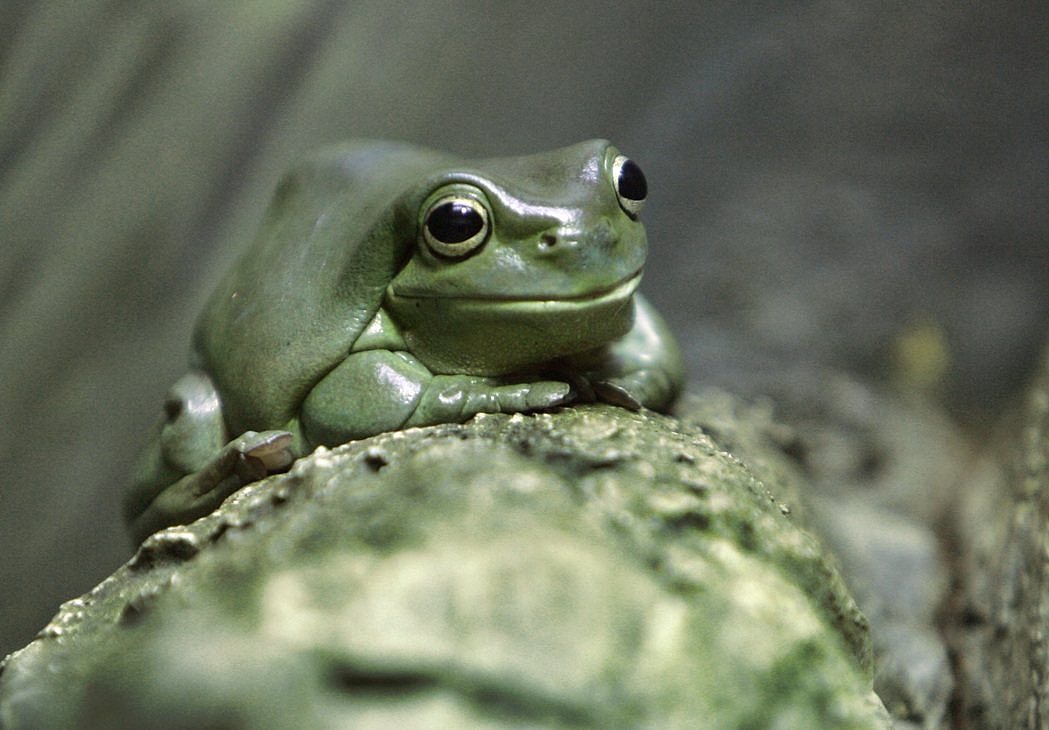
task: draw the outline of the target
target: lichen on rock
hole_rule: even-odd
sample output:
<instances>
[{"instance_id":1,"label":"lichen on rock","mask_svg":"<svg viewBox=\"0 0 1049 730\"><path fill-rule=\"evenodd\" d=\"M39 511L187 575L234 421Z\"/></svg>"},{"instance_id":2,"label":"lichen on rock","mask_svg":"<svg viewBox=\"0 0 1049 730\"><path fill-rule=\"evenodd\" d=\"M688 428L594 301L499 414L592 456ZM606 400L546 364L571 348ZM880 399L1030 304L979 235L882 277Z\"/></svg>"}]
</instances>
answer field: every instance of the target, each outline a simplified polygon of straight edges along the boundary
<instances>
[{"instance_id":1,"label":"lichen on rock","mask_svg":"<svg viewBox=\"0 0 1049 730\"><path fill-rule=\"evenodd\" d=\"M5 728L246 726L255 727L536 727L885 727L889 721L872 690L866 623L816 539L796 524L781 494L770 492L739 459L723 451L703 432L668 417L594 405L541 414L480 416L467 423L390 433L315 453L284 473L247 487L206 518L150 537L132 560L86 596L66 604L37 640L7 659L0 681L0 722Z\"/></svg>"}]
</instances>

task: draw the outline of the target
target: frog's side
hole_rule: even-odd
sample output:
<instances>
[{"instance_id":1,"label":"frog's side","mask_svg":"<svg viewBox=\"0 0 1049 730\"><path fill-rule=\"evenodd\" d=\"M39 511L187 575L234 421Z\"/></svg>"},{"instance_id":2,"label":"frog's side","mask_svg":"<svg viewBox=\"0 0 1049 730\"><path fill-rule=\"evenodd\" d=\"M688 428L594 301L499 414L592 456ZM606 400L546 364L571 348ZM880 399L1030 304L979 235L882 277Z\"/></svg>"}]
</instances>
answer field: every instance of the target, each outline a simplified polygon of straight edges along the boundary
<instances>
[{"instance_id":1,"label":"frog's side","mask_svg":"<svg viewBox=\"0 0 1049 730\"><path fill-rule=\"evenodd\" d=\"M171 389L160 434L143 456L125 503L125 515L137 540L162 527L206 515L234 491L322 445L333 445L404 427L463 421L478 413L541 410L577 400L602 400L632 408L666 408L683 385L680 351L659 316L635 291L647 252L645 232L637 217L647 191L641 170L602 139L543 154L470 163L408 145L364 141L334 148L305 163L282 180L257 240L219 286L196 325L193 369Z\"/></svg>"}]
</instances>

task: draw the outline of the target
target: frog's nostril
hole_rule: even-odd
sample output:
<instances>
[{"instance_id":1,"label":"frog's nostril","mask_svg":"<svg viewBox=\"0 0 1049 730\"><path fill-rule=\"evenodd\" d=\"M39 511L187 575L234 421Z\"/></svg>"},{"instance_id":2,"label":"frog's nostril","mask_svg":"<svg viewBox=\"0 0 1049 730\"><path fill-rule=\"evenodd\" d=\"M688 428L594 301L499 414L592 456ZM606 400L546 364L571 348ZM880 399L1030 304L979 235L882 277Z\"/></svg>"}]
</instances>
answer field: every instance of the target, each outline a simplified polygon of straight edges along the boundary
<instances>
[{"instance_id":1,"label":"frog's nostril","mask_svg":"<svg viewBox=\"0 0 1049 730\"><path fill-rule=\"evenodd\" d=\"M545 233L540 236L539 246L541 250L547 250L553 248L557 243L557 237L550 233Z\"/></svg>"},{"instance_id":2,"label":"frog's nostril","mask_svg":"<svg viewBox=\"0 0 1049 730\"><path fill-rule=\"evenodd\" d=\"M182 414L183 408L183 403L181 399L175 398L170 398L164 401L164 408L165 416L168 422L175 421Z\"/></svg>"}]
</instances>

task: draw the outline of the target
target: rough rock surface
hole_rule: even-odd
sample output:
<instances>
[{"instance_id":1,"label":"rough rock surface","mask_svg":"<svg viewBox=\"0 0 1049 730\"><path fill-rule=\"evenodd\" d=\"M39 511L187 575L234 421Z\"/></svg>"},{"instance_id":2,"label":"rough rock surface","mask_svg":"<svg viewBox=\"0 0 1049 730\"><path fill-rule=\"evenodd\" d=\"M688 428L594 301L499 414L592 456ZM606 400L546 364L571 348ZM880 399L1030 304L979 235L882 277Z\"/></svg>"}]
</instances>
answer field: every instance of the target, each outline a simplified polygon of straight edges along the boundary
<instances>
[{"instance_id":1,"label":"rough rock surface","mask_svg":"<svg viewBox=\"0 0 1049 730\"><path fill-rule=\"evenodd\" d=\"M875 669L875 689L899 727L939 727L946 723L954 678L941 632L941 610L949 585L949 562L942 553L938 532L944 503L954 494L969 458L969 447L956 428L916 392L907 397L872 387L842 373L816 370L805 377L789 377L789 386L768 382L762 388L770 397L750 402L709 388L685 400L682 417L710 434L722 448L741 458L767 486L796 484L804 475L803 511L791 497L793 514L816 532L838 560L845 580L870 623Z\"/></svg>"},{"instance_id":2,"label":"rough rock surface","mask_svg":"<svg viewBox=\"0 0 1049 730\"><path fill-rule=\"evenodd\" d=\"M301 459L290 472L244 488L213 514L186 527L169 528L147 540L133 559L90 593L67 603L33 643L9 657L0 676L0 723L4 728L111 727L353 727L427 726L886 727L889 719L871 688L871 659L866 623L816 539L797 525L785 500L796 500L797 482L770 459L751 470L696 429L662 416L592 405L541 415L482 416L470 422L382 435Z\"/></svg>"},{"instance_id":3,"label":"rough rock surface","mask_svg":"<svg viewBox=\"0 0 1049 730\"><path fill-rule=\"evenodd\" d=\"M946 722L954 683L942 630L941 612L950 583L950 557L943 552L940 533L945 505L952 505L971 461L972 445L923 392L878 388L841 373L816 371L770 391L777 419L791 426L794 440L787 445L806 479L809 523L841 563L843 575L870 624L876 664L875 688L899 726L938 727Z\"/></svg>"},{"instance_id":4,"label":"rough rock surface","mask_svg":"<svg viewBox=\"0 0 1049 730\"><path fill-rule=\"evenodd\" d=\"M962 580L949 620L963 693L964 716L972 727L1049 727L1049 528L1049 357L1047 353L1040 377L1033 383L1019 417L1005 426L1003 442L1010 445L998 461L988 457L975 464L957 514L956 535L958 540L957 571Z\"/></svg>"}]
</instances>

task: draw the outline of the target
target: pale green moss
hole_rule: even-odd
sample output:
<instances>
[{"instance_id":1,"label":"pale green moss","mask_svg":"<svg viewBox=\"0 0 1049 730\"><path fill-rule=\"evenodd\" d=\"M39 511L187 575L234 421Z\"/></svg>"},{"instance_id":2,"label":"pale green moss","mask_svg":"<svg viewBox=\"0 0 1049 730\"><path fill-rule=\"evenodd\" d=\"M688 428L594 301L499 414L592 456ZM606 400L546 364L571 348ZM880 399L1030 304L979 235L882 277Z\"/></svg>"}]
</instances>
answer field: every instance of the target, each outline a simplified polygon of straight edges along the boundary
<instances>
[{"instance_id":1,"label":"pale green moss","mask_svg":"<svg viewBox=\"0 0 1049 730\"><path fill-rule=\"evenodd\" d=\"M889 721L871 690L866 625L816 541L792 522L783 505L744 466L702 434L666 417L594 405L541 415L483 416L467 423L381 435L303 459L291 472L245 488L205 520L152 537L129 565L57 617L50 633L11 658L0 681L0 716L9 728L146 726L355 727L425 726L430 727L884 727Z\"/></svg>"}]
</instances>

